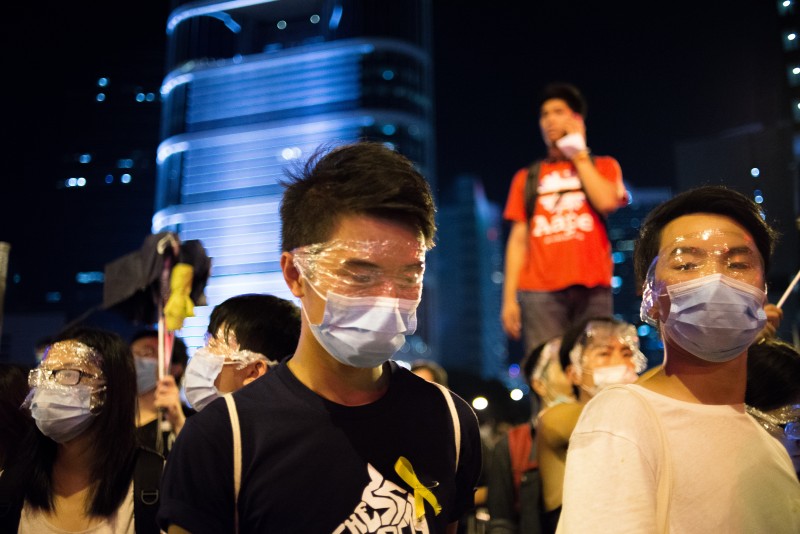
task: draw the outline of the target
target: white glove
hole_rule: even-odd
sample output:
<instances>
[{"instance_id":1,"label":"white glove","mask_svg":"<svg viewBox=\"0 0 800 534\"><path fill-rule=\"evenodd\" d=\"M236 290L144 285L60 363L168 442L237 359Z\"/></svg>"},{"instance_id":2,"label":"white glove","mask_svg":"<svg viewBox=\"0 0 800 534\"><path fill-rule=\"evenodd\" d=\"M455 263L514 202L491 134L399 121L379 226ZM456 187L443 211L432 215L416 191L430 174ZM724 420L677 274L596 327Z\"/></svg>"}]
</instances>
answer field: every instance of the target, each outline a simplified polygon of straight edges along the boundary
<instances>
[{"instance_id":1,"label":"white glove","mask_svg":"<svg viewBox=\"0 0 800 534\"><path fill-rule=\"evenodd\" d=\"M584 136L579 133L571 133L557 140L555 143L557 147L568 159L572 159L576 154L587 149L586 142Z\"/></svg>"}]
</instances>

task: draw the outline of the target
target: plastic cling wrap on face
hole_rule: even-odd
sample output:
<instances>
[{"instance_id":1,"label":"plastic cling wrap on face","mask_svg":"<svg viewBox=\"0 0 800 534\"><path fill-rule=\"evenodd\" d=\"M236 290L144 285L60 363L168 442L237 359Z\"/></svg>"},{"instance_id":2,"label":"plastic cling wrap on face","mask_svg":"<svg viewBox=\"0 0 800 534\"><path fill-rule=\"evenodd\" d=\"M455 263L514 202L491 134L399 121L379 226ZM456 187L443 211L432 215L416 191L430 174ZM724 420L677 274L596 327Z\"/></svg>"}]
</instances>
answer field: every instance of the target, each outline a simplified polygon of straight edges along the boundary
<instances>
[{"instance_id":1,"label":"plastic cling wrap on face","mask_svg":"<svg viewBox=\"0 0 800 534\"><path fill-rule=\"evenodd\" d=\"M250 364L260 360L265 362L270 366L277 365L277 362L260 353L248 350L239 349L239 344L235 334L232 329L226 329L223 324L214 335L206 334L206 347L202 350L214 355L224 357L224 363L227 365L236 365L236 368L240 370Z\"/></svg>"},{"instance_id":2,"label":"plastic cling wrap on face","mask_svg":"<svg viewBox=\"0 0 800 534\"><path fill-rule=\"evenodd\" d=\"M751 237L745 233L730 231L709 230L679 236L672 242L662 247L657 256L650 265L643 287L640 314L642 320L653 326L657 326L659 319L663 322L666 318L658 315L659 301L668 294L667 287L711 275L719 274L733 280L765 290L763 259Z\"/></svg>"},{"instance_id":3,"label":"plastic cling wrap on face","mask_svg":"<svg viewBox=\"0 0 800 534\"><path fill-rule=\"evenodd\" d=\"M582 371L584 366L584 356L588 348L595 346L610 346L617 342L629 348L631 352L631 361L633 365L633 370L638 374L646 369L647 359L640 350L639 339L636 328L630 323L615 323L604 321L588 321L583 334L576 342L570 353L571 364Z\"/></svg>"},{"instance_id":4,"label":"plastic cling wrap on face","mask_svg":"<svg viewBox=\"0 0 800 534\"><path fill-rule=\"evenodd\" d=\"M36 389L46 389L71 394L75 388L87 388L91 393L90 407L93 412L97 411L104 403L104 397L102 393L105 389L106 380L101 367L102 363L102 356L92 348L76 340L66 340L57 342L47 347L41 363L34 369L30 371L28 382L31 391L23 404L28 409Z\"/></svg>"},{"instance_id":5,"label":"plastic cling wrap on face","mask_svg":"<svg viewBox=\"0 0 800 534\"><path fill-rule=\"evenodd\" d=\"M561 344L561 337L557 337L547 342L542 349L538 360L532 373L532 378L536 380L542 380L549 365L556 364L560 366L559 357L559 352Z\"/></svg>"},{"instance_id":6,"label":"plastic cling wrap on face","mask_svg":"<svg viewBox=\"0 0 800 534\"><path fill-rule=\"evenodd\" d=\"M757 420L762 427L763 427L775 437L796 440L800 440L800 404L789 404L768 412L762 411L754 407L748 405L746 408L747 412Z\"/></svg>"},{"instance_id":7,"label":"plastic cling wrap on face","mask_svg":"<svg viewBox=\"0 0 800 534\"><path fill-rule=\"evenodd\" d=\"M425 245L421 239L417 242L336 240L297 248L292 251L295 266L301 274L311 282L323 296L330 292L349 297L370 296L386 296L416 301L420 301L425 265Z\"/></svg>"}]
</instances>

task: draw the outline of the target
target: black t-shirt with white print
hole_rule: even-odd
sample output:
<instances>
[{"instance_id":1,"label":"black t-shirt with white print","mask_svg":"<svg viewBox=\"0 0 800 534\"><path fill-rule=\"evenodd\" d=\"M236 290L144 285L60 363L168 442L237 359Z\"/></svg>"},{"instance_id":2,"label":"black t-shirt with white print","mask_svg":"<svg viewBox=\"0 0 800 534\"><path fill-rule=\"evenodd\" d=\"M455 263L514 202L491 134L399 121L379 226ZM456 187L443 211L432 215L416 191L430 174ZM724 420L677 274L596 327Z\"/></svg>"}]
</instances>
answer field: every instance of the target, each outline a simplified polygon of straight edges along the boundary
<instances>
[{"instance_id":1,"label":"black t-shirt with white print","mask_svg":"<svg viewBox=\"0 0 800 534\"><path fill-rule=\"evenodd\" d=\"M473 504L473 493L481 468L481 448L477 419L466 401L452 394L460 425L460 459L457 471L454 425L445 397L440 389L391 362L392 374L387 393L375 403L349 408L323 399L297 380L285 362L234 394L241 426L242 446L242 473L238 507L240 532L356 533L377 532L386 527L396 527L396 532L445 532L446 525L459 519ZM231 424L225 402L220 398L188 420L169 456L162 484L159 524L165 531L169 524L178 525L196 534L234 532ZM405 458L418 483L428 489L422 521L416 521L413 489L406 469L403 477L396 468L400 457ZM434 504L442 507L436 515Z\"/></svg>"}]
</instances>

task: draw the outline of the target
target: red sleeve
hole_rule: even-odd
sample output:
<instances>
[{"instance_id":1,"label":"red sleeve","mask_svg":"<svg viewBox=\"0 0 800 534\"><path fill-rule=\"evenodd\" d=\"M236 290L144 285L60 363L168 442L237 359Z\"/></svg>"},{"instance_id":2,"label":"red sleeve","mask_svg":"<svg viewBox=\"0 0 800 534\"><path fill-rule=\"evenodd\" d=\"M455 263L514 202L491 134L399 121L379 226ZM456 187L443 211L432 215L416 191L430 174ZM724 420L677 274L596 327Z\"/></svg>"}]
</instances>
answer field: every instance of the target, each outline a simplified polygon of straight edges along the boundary
<instances>
[{"instance_id":1,"label":"red sleeve","mask_svg":"<svg viewBox=\"0 0 800 534\"><path fill-rule=\"evenodd\" d=\"M524 193L528 172L528 167L519 170L513 177L506 204L503 216L506 220L518 222L527 222L525 207Z\"/></svg>"},{"instance_id":2,"label":"red sleeve","mask_svg":"<svg viewBox=\"0 0 800 534\"><path fill-rule=\"evenodd\" d=\"M621 168L617 160L609 156L603 156L595 159L595 165L598 171L603 177L609 181L617 183L619 188L621 189L621 196L620 207L626 206L629 202L629 197L623 182Z\"/></svg>"}]
</instances>

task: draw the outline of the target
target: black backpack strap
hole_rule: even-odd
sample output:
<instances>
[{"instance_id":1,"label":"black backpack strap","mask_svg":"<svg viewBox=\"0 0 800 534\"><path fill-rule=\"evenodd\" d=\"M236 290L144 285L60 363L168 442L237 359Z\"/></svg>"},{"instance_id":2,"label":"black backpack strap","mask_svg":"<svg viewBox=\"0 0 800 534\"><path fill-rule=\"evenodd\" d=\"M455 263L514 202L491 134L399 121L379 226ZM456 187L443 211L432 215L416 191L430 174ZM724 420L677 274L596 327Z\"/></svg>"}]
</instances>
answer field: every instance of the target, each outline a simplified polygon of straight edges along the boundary
<instances>
[{"instance_id":1,"label":"black backpack strap","mask_svg":"<svg viewBox=\"0 0 800 534\"><path fill-rule=\"evenodd\" d=\"M144 447L138 447L134 471L134 521L136 534L158 534L160 530L156 521L156 517L160 495L160 483L165 459L155 451Z\"/></svg>"},{"instance_id":2,"label":"black backpack strap","mask_svg":"<svg viewBox=\"0 0 800 534\"><path fill-rule=\"evenodd\" d=\"M536 160L529 166L524 192L526 220L529 224L534 211L538 195L539 176L541 165L541 160Z\"/></svg>"}]
</instances>

